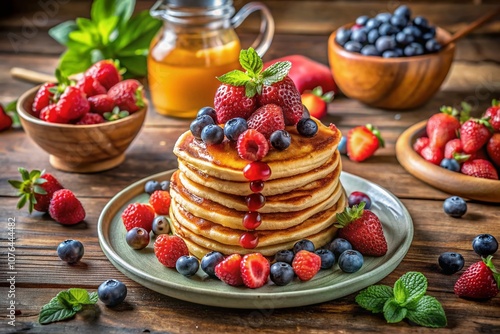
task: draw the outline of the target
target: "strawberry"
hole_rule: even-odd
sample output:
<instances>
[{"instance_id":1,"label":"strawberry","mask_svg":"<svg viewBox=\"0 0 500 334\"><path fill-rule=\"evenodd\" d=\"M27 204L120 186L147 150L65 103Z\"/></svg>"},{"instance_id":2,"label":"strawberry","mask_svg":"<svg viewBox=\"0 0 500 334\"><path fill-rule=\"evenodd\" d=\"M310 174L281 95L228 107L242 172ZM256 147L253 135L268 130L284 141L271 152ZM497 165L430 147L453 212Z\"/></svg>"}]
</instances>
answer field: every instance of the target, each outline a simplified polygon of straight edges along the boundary
<instances>
[{"instance_id":1,"label":"strawberry","mask_svg":"<svg viewBox=\"0 0 500 334\"><path fill-rule=\"evenodd\" d=\"M263 134L266 139L269 139L271 135L274 131L280 130L284 130L285 126L282 109L278 106L274 104L269 104L258 108L255 112L251 114L247 121L248 128L256 130Z\"/></svg>"},{"instance_id":2,"label":"strawberry","mask_svg":"<svg viewBox=\"0 0 500 334\"><path fill-rule=\"evenodd\" d=\"M105 94L100 94L88 97L88 101L90 106L90 111L102 115L107 112L112 112L115 105L115 102L109 95Z\"/></svg>"},{"instance_id":3,"label":"strawberry","mask_svg":"<svg viewBox=\"0 0 500 334\"><path fill-rule=\"evenodd\" d=\"M463 152L470 154L476 152L486 144L489 139L492 135L493 131L491 125L487 119L478 119L472 118L463 123L460 129L460 138L462 145Z\"/></svg>"},{"instance_id":4,"label":"strawberry","mask_svg":"<svg viewBox=\"0 0 500 334\"><path fill-rule=\"evenodd\" d=\"M86 98L84 93L77 88L73 86L68 86L64 91L64 92L59 99L56 105L57 106L56 110L58 115L63 119L71 121L75 121L79 119L85 115L90 110L90 106Z\"/></svg>"},{"instance_id":5,"label":"strawberry","mask_svg":"<svg viewBox=\"0 0 500 334\"><path fill-rule=\"evenodd\" d=\"M245 285L250 288L257 288L261 287L267 283L269 277L270 271L270 264L268 260L260 253L253 253L251 254L246 254L242 259L240 263L241 276Z\"/></svg>"},{"instance_id":6,"label":"strawberry","mask_svg":"<svg viewBox=\"0 0 500 334\"><path fill-rule=\"evenodd\" d=\"M54 192L51 200L50 201L49 209L48 211L51 217L57 222L64 225L72 225L80 222L84 219L86 214L84 209L80 201L76 197L72 191L68 189L61 189Z\"/></svg>"},{"instance_id":7,"label":"strawberry","mask_svg":"<svg viewBox=\"0 0 500 334\"><path fill-rule=\"evenodd\" d=\"M456 154L460 154L463 153L461 140L458 138L456 138L449 141L445 144L444 151L444 158L448 159L452 159L454 158Z\"/></svg>"},{"instance_id":8,"label":"strawberry","mask_svg":"<svg viewBox=\"0 0 500 334\"><path fill-rule=\"evenodd\" d=\"M154 243L154 252L156 256L160 263L169 268L175 268L176 262L179 257L189 255L189 251L186 244L183 239L178 236L174 235L164 234L160 234L156 239Z\"/></svg>"},{"instance_id":9,"label":"strawberry","mask_svg":"<svg viewBox=\"0 0 500 334\"><path fill-rule=\"evenodd\" d=\"M423 148L420 154L425 160L436 165L440 165L441 162L444 156L443 149L444 148L441 148L429 145Z\"/></svg>"},{"instance_id":10,"label":"strawberry","mask_svg":"<svg viewBox=\"0 0 500 334\"><path fill-rule=\"evenodd\" d=\"M258 103L261 105L269 104L273 103L279 105L283 110L285 125L295 125L302 118L303 112L303 107L300 94L290 77L285 76L284 79L271 85L264 85L261 94L257 96Z\"/></svg>"},{"instance_id":11,"label":"strawberry","mask_svg":"<svg viewBox=\"0 0 500 334\"><path fill-rule=\"evenodd\" d=\"M454 288L454 292L457 296L475 299L480 299L493 298L499 293L500 283L500 275L496 270L491 260L493 256L489 255L486 259L484 258L480 261L473 264L461 275L455 284Z\"/></svg>"},{"instance_id":12,"label":"strawberry","mask_svg":"<svg viewBox=\"0 0 500 334\"><path fill-rule=\"evenodd\" d=\"M3 107L3 106L0 105L0 131L3 131L11 128L13 122L11 117L6 113Z\"/></svg>"},{"instance_id":13,"label":"strawberry","mask_svg":"<svg viewBox=\"0 0 500 334\"><path fill-rule=\"evenodd\" d=\"M90 125L104 123L105 121L105 119L100 114L94 113L87 113L75 124L78 125Z\"/></svg>"},{"instance_id":14,"label":"strawberry","mask_svg":"<svg viewBox=\"0 0 500 334\"><path fill-rule=\"evenodd\" d=\"M468 160L462 164L461 171L463 174L476 177L490 179L498 180L498 174L495 168L491 162L487 160L483 159L475 159L473 160Z\"/></svg>"},{"instance_id":15,"label":"strawberry","mask_svg":"<svg viewBox=\"0 0 500 334\"><path fill-rule=\"evenodd\" d=\"M102 60L92 65L85 73L85 76L91 77L94 79L107 90L122 80L121 76L118 69L118 65L112 60Z\"/></svg>"},{"instance_id":16,"label":"strawberry","mask_svg":"<svg viewBox=\"0 0 500 334\"><path fill-rule=\"evenodd\" d=\"M492 106L488 108L485 112L483 116L483 118L489 118L489 121L493 128L495 132L500 132L500 102L496 100L492 100Z\"/></svg>"},{"instance_id":17,"label":"strawberry","mask_svg":"<svg viewBox=\"0 0 500 334\"><path fill-rule=\"evenodd\" d=\"M334 95L333 91L328 92L324 94L321 86L317 86L311 91L307 91L301 94L301 100L303 105L308 109L310 116L320 119L327 114L327 103L330 103L333 99Z\"/></svg>"},{"instance_id":18,"label":"strawberry","mask_svg":"<svg viewBox=\"0 0 500 334\"><path fill-rule=\"evenodd\" d=\"M244 284L243 279L241 275L241 265L242 259L241 255L237 254L232 254L226 258L216 265L215 270L215 274L220 280L229 285L234 286L240 286Z\"/></svg>"},{"instance_id":19,"label":"strawberry","mask_svg":"<svg viewBox=\"0 0 500 334\"><path fill-rule=\"evenodd\" d=\"M245 94L245 86L236 86L228 84L221 84L217 90L214 99L214 106L216 111L217 123L222 124L235 117L241 117L246 119L254 112L257 107L256 102L256 97L247 97Z\"/></svg>"},{"instance_id":20,"label":"strawberry","mask_svg":"<svg viewBox=\"0 0 500 334\"><path fill-rule=\"evenodd\" d=\"M263 134L254 129L248 129L243 132L238 138L237 143L237 147L238 155L243 159L251 161L255 161L260 160L266 156L269 150L269 145L267 140Z\"/></svg>"},{"instance_id":21,"label":"strawberry","mask_svg":"<svg viewBox=\"0 0 500 334\"><path fill-rule=\"evenodd\" d=\"M131 203L126 207L121 216L124 225L127 231L135 227L139 227L143 228L149 232L152 230L152 226L155 215L154 210L151 206L146 204L140 203Z\"/></svg>"},{"instance_id":22,"label":"strawberry","mask_svg":"<svg viewBox=\"0 0 500 334\"><path fill-rule=\"evenodd\" d=\"M307 281L313 278L321 268L321 257L315 253L305 250L301 250L295 254L292 263L292 267L295 273L301 281Z\"/></svg>"},{"instance_id":23,"label":"strawberry","mask_svg":"<svg viewBox=\"0 0 500 334\"><path fill-rule=\"evenodd\" d=\"M347 137L347 152L349 159L353 161L360 162L365 160L372 156L379 147L384 147L385 143L379 131L375 127L370 124L365 125L367 126L359 126L352 129L348 132Z\"/></svg>"},{"instance_id":24,"label":"strawberry","mask_svg":"<svg viewBox=\"0 0 500 334\"><path fill-rule=\"evenodd\" d=\"M338 236L347 240L351 243L352 247L364 255L369 256L382 256L386 254L387 250L387 242L384 235L382 225L379 219L372 211L364 209L366 203L362 201L359 205L355 205L351 207L346 207L344 211L336 215L337 219L337 224L334 226L339 227Z\"/></svg>"},{"instance_id":25,"label":"strawberry","mask_svg":"<svg viewBox=\"0 0 500 334\"><path fill-rule=\"evenodd\" d=\"M426 128L427 136L429 137L431 146L439 148L443 148L448 141L452 139L456 138L456 133L460 126L460 122L457 117L459 112L455 108L447 107L441 108L441 113L438 113L431 116L427 122Z\"/></svg>"},{"instance_id":26,"label":"strawberry","mask_svg":"<svg viewBox=\"0 0 500 334\"><path fill-rule=\"evenodd\" d=\"M52 102L52 100L54 93L49 89L56 86L56 84L54 83L44 83L38 90L35 96L34 101L32 105L32 113L35 117L39 117L41 110L46 107Z\"/></svg>"},{"instance_id":27,"label":"strawberry","mask_svg":"<svg viewBox=\"0 0 500 334\"><path fill-rule=\"evenodd\" d=\"M168 215L170 206L171 199L170 195L168 191L160 190L155 190L151 195L149 199L149 203L153 208L156 214L161 215Z\"/></svg>"},{"instance_id":28,"label":"strawberry","mask_svg":"<svg viewBox=\"0 0 500 334\"><path fill-rule=\"evenodd\" d=\"M144 91L143 87L140 82L134 79L128 79L118 83L110 88L107 94L114 100L116 106L118 106L120 110L128 111L131 114L139 110L145 106L145 102Z\"/></svg>"},{"instance_id":29,"label":"strawberry","mask_svg":"<svg viewBox=\"0 0 500 334\"><path fill-rule=\"evenodd\" d=\"M19 171L22 177L22 181L16 180L9 180L8 182L15 188L19 190L18 196L21 197L16 208L21 209L27 202L29 213L32 213L33 209L40 212L47 212L49 209L49 205L53 195L57 191L64 188L52 174L37 170L34 170L30 172L20 166Z\"/></svg>"},{"instance_id":30,"label":"strawberry","mask_svg":"<svg viewBox=\"0 0 500 334\"><path fill-rule=\"evenodd\" d=\"M106 94L107 90L101 83L94 78L88 75L83 75L77 82L75 86L79 89L85 94L87 98L97 95L104 94Z\"/></svg>"},{"instance_id":31,"label":"strawberry","mask_svg":"<svg viewBox=\"0 0 500 334\"><path fill-rule=\"evenodd\" d=\"M423 148L427 146L428 146L430 141L428 137L424 136L425 137L421 137L417 138L417 139L413 145L413 150L419 154L420 154Z\"/></svg>"},{"instance_id":32,"label":"strawberry","mask_svg":"<svg viewBox=\"0 0 500 334\"><path fill-rule=\"evenodd\" d=\"M500 133L495 133L489 140L487 144L486 143L486 148L488 155L490 159L494 164L497 168L500 168Z\"/></svg>"},{"instance_id":33,"label":"strawberry","mask_svg":"<svg viewBox=\"0 0 500 334\"><path fill-rule=\"evenodd\" d=\"M57 109L57 104L51 104L46 107L42 109L39 116L41 120L52 123L67 124L71 121L62 117L58 114Z\"/></svg>"}]
</instances>

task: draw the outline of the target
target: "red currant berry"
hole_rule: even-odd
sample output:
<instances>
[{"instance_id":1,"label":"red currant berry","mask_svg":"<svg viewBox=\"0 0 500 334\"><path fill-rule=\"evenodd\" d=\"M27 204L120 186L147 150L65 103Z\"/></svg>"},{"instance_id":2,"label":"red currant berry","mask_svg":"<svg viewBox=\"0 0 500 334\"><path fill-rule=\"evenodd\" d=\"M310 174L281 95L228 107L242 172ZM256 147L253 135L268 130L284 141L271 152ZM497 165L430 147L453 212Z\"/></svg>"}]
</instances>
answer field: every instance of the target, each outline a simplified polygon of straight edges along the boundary
<instances>
[{"instance_id":1,"label":"red currant berry","mask_svg":"<svg viewBox=\"0 0 500 334\"><path fill-rule=\"evenodd\" d=\"M264 188L264 182L260 180L256 180L258 181L254 181L250 182L250 187L251 191L255 193L262 192L262 191Z\"/></svg>"},{"instance_id":2,"label":"red currant berry","mask_svg":"<svg viewBox=\"0 0 500 334\"><path fill-rule=\"evenodd\" d=\"M252 181L260 180L263 181L268 180L271 175L271 170L268 164L260 161L253 161L244 167L243 172L244 177L249 180Z\"/></svg>"},{"instance_id":3,"label":"red currant berry","mask_svg":"<svg viewBox=\"0 0 500 334\"><path fill-rule=\"evenodd\" d=\"M250 232L246 232L241 235L241 236L239 240L240 245L244 248L247 249L251 249L255 248L258 244L259 239L257 234L255 234Z\"/></svg>"},{"instance_id":4,"label":"red currant berry","mask_svg":"<svg viewBox=\"0 0 500 334\"><path fill-rule=\"evenodd\" d=\"M264 206L266 202L266 198L260 193L253 193L252 195L246 196L245 201L249 210L252 211L256 211Z\"/></svg>"},{"instance_id":5,"label":"red currant berry","mask_svg":"<svg viewBox=\"0 0 500 334\"><path fill-rule=\"evenodd\" d=\"M249 230L253 230L257 228L261 224L262 220L260 213L253 211L246 213L243 218L243 222L242 223L245 228Z\"/></svg>"}]
</instances>

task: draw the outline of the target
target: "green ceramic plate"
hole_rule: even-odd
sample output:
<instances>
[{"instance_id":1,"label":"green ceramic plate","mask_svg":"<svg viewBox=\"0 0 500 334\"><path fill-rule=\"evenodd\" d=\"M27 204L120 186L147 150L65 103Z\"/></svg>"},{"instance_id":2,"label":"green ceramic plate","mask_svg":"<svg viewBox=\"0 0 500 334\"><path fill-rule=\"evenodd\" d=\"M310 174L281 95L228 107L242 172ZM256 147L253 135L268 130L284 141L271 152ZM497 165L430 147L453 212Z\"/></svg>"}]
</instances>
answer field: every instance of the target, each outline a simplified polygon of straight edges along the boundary
<instances>
[{"instance_id":1,"label":"green ceramic plate","mask_svg":"<svg viewBox=\"0 0 500 334\"><path fill-rule=\"evenodd\" d=\"M413 238L413 227L412 220L407 210L397 198L386 190L368 181L342 171L341 181L347 193L357 190L367 193L373 200L372 209L381 219L388 244L388 253L382 258L367 257L363 266L358 272L351 274L343 273L336 264L333 269L320 271L313 279L307 282L295 280L287 286L277 287L271 282L259 289L251 289L244 287L231 287L215 279L208 278L201 270L193 277L187 278L179 274L173 269L166 268L158 262L154 255L152 243L145 249L138 251L131 249L125 242L125 229L121 220L121 213L128 204L134 202L148 202L148 195L143 192L144 184L149 180L168 180L174 171L167 171L149 177L133 184L118 193L106 206L100 216L98 226L98 233L100 244L104 252L114 266L128 277L142 285L157 292L179 299L201 304L231 308L268 309L308 305L327 301L342 297L360 290L381 280L395 269L407 253Z\"/></svg>"}]
</instances>

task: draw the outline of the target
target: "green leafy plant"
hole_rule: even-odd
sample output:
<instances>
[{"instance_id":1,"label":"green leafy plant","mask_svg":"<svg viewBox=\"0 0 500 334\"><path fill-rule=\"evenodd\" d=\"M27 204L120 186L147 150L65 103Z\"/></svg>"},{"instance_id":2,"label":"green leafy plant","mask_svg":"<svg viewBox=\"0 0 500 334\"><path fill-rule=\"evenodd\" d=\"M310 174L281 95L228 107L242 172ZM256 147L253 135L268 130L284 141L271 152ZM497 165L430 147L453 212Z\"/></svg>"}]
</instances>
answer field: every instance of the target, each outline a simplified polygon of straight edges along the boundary
<instances>
[{"instance_id":1,"label":"green leafy plant","mask_svg":"<svg viewBox=\"0 0 500 334\"><path fill-rule=\"evenodd\" d=\"M142 11L133 16L135 0L94 0L91 8L90 19L80 17L75 20L66 21L50 29L49 35L68 49L60 56L59 70L66 76L84 71L97 61L104 59L116 59L126 70L124 77L144 77L147 73L147 56L150 43L163 22L151 17L148 11Z\"/></svg>"},{"instance_id":2,"label":"green leafy plant","mask_svg":"<svg viewBox=\"0 0 500 334\"><path fill-rule=\"evenodd\" d=\"M430 327L445 327L447 323L446 315L441 305L437 299L426 294L427 286L427 279L422 273L416 272L408 272L399 278L395 283L393 288L383 285L373 285L361 291L355 298L356 302L362 307L374 313L383 313L385 318L388 323L396 323L401 321L406 318L411 321L421 326Z\"/></svg>"},{"instance_id":3,"label":"green leafy plant","mask_svg":"<svg viewBox=\"0 0 500 334\"><path fill-rule=\"evenodd\" d=\"M72 288L60 292L45 305L41 309L38 320L40 324L46 324L59 321L73 317L75 314L83 309L85 305L93 305L97 303L98 297L96 292L89 293L87 290L78 288Z\"/></svg>"},{"instance_id":4,"label":"green leafy plant","mask_svg":"<svg viewBox=\"0 0 500 334\"><path fill-rule=\"evenodd\" d=\"M14 100L5 105L4 109L7 114L12 120L13 121L12 126L14 128L21 128L22 126L20 122L19 116L17 112L17 100Z\"/></svg>"}]
</instances>

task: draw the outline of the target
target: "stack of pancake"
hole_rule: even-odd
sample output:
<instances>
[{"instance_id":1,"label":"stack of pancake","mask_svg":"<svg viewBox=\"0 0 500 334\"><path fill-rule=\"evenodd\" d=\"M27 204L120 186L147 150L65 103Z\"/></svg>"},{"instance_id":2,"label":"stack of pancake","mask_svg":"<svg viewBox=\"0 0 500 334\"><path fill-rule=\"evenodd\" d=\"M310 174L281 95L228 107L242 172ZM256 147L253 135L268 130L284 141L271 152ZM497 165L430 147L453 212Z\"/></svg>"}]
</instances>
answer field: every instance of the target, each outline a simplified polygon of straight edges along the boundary
<instances>
[{"instance_id":1,"label":"stack of pancake","mask_svg":"<svg viewBox=\"0 0 500 334\"><path fill-rule=\"evenodd\" d=\"M339 179L341 168L341 160L337 148L341 135L335 127L326 127L316 119L319 129L315 137L307 138L299 135L294 127L286 127L292 138L290 147L283 151L271 149L262 161L268 164L271 170L271 177L265 181L262 193L266 198L266 204L259 210L263 223L255 230L260 240L255 249L246 249L240 246L239 239L246 231L242 224L243 215L248 211L244 197L251 194L249 182L243 175L243 169L249 162L240 158L237 152L235 143L225 139L222 144L209 146L194 138L189 130L180 136L174 147L174 153L178 158L179 169L172 175L170 192L172 199L170 213L173 231L184 239L191 253L199 258L211 251L218 251L224 254L259 252L266 256L271 256L280 250L293 248L294 243L302 239L309 239L319 248L334 238L336 230L334 226L337 212L342 212L346 204L345 194Z\"/></svg>"}]
</instances>

